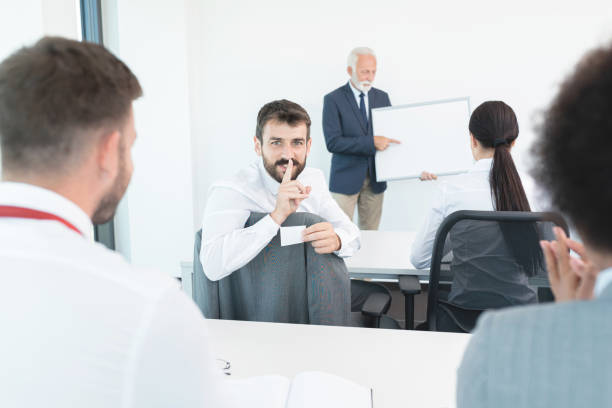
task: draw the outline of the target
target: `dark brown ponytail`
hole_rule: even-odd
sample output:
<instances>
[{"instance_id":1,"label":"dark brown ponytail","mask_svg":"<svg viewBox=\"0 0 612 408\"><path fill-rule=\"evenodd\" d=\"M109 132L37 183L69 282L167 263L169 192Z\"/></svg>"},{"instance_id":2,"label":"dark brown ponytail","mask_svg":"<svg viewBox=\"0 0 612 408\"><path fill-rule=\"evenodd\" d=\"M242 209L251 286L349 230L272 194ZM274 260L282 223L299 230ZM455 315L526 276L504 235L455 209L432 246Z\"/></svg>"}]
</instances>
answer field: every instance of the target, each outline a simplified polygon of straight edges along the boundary
<instances>
[{"instance_id":1,"label":"dark brown ponytail","mask_svg":"<svg viewBox=\"0 0 612 408\"><path fill-rule=\"evenodd\" d=\"M492 166L489 177L491 195L494 201L494 208L498 211L531 211L521 180L509 150L511 145L518 136L519 131L516 115L510 106L500 101L489 101L483 103L475 109L470 118L469 129L471 133L484 148L495 148ZM533 276L543 268L542 254L538 244L539 236L536 224L527 224L505 223L501 222L500 227L509 248L528 276Z\"/></svg>"},{"instance_id":2,"label":"dark brown ponytail","mask_svg":"<svg viewBox=\"0 0 612 408\"><path fill-rule=\"evenodd\" d=\"M510 146L518 136L519 131L516 116L511 107L500 101L488 101L477 107L472 114L469 123L469 129L472 135L486 148L495 148L495 153L489 179L492 197L493 197L496 211L530 211L530 207L520 178L510 152Z\"/></svg>"}]
</instances>

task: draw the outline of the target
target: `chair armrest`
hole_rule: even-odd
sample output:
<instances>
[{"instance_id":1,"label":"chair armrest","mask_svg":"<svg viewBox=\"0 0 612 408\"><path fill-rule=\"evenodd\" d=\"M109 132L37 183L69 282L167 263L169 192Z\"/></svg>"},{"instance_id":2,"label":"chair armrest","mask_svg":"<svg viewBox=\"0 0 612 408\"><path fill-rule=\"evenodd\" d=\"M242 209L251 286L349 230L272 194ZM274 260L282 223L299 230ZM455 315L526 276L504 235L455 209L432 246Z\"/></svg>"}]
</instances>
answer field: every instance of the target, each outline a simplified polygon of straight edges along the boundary
<instances>
[{"instance_id":1,"label":"chair armrest","mask_svg":"<svg viewBox=\"0 0 612 408\"><path fill-rule=\"evenodd\" d=\"M413 295L421 293L421 285L417 276L411 275L401 275L399 278L399 285L401 292L405 295Z\"/></svg>"},{"instance_id":2,"label":"chair armrest","mask_svg":"<svg viewBox=\"0 0 612 408\"><path fill-rule=\"evenodd\" d=\"M363 315L374 317L379 317L383 315L388 309L390 305L391 301L391 297L387 294L381 293L371 293L368 297L362 307L361 311Z\"/></svg>"}]
</instances>

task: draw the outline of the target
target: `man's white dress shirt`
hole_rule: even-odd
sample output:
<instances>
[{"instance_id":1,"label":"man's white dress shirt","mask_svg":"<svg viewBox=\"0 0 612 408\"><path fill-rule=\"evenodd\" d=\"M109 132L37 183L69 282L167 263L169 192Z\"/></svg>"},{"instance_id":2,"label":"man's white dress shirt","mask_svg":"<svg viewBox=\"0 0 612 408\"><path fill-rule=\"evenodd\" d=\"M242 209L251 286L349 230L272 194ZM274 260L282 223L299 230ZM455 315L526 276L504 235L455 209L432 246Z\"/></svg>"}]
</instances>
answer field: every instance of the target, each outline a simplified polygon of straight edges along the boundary
<instances>
[{"instance_id":1,"label":"man's white dress shirt","mask_svg":"<svg viewBox=\"0 0 612 408\"><path fill-rule=\"evenodd\" d=\"M218 280L229 275L251 261L270 241L278 233L279 225L268 215L252 226L243 228L251 212L271 213L275 209L277 195L280 184L268 174L263 165L262 160L258 160L229 178L216 182L211 186L203 218L202 243L200 258L204 271L209 279ZM312 187L309 197L301 202L297 211L316 214L332 224L341 241L341 249L335 252L340 257L350 257L360 248L360 233L358 229L340 208L329 192L323 173L317 169L306 167L297 178L303 185Z\"/></svg>"},{"instance_id":2,"label":"man's white dress shirt","mask_svg":"<svg viewBox=\"0 0 612 408\"><path fill-rule=\"evenodd\" d=\"M3 182L0 186L0 205L20 206L50 213L61 217L83 232L84 237L57 221L0 217L0 319L2 330L0 338L0 407L216 407L227 405L226 382L209 350L210 339L205 322L199 310L170 277L153 272L135 270L119 255L92 241L92 225L88 217L76 204L53 192L27 184Z\"/></svg>"},{"instance_id":3,"label":"man's white dress shirt","mask_svg":"<svg viewBox=\"0 0 612 408\"><path fill-rule=\"evenodd\" d=\"M351 81L349 81L349 86L353 93L357 104L358 109L360 106L360 95L362 91L358 89L353 85ZM369 104L368 92L363 92L364 94L364 102L366 114L369 121L370 117Z\"/></svg>"}]
</instances>

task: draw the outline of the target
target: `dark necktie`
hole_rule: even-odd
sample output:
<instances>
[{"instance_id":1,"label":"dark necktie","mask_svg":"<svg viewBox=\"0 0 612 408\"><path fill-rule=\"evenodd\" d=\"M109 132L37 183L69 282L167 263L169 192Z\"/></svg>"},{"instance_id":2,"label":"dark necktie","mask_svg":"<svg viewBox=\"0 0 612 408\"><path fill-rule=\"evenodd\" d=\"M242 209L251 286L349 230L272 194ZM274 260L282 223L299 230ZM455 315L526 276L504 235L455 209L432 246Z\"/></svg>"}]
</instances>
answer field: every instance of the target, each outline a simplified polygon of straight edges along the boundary
<instances>
[{"instance_id":1,"label":"dark necktie","mask_svg":"<svg viewBox=\"0 0 612 408\"><path fill-rule=\"evenodd\" d=\"M359 96L360 98L360 102L359 107L365 123L368 124L368 116L367 116L364 98L365 95L362 91Z\"/></svg>"}]
</instances>

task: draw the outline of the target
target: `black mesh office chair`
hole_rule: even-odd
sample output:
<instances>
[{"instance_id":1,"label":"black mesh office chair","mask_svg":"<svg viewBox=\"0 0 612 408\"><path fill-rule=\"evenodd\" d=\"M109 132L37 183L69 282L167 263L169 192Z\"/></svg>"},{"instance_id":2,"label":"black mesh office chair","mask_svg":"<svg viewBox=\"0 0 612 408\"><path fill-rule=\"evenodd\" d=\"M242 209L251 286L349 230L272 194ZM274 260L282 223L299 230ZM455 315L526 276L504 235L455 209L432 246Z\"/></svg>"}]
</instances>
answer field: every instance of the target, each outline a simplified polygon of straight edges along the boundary
<instances>
[{"instance_id":1,"label":"black mesh office chair","mask_svg":"<svg viewBox=\"0 0 612 408\"><path fill-rule=\"evenodd\" d=\"M357 327L364 327L394 329L401 329L400 324L394 319L386 314L390 307L392 298L391 292L384 285L374 282L351 279L351 325Z\"/></svg>"},{"instance_id":2,"label":"black mesh office chair","mask_svg":"<svg viewBox=\"0 0 612 408\"><path fill-rule=\"evenodd\" d=\"M427 309L426 329L433 331L471 332L480 314L485 310L538 302L538 293L533 287L547 285L547 275L539 240L553 238L552 225L558 225L569 235L567 224L559 214L548 212L473 211L462 210L449 214L438 228L432 252ZM452 250L452 259L449 271L442 271L442 257ZM451 282L450 292L446 293L440 289L440 281Z\"/></svg>"}]
</instances>

